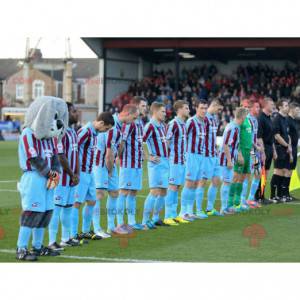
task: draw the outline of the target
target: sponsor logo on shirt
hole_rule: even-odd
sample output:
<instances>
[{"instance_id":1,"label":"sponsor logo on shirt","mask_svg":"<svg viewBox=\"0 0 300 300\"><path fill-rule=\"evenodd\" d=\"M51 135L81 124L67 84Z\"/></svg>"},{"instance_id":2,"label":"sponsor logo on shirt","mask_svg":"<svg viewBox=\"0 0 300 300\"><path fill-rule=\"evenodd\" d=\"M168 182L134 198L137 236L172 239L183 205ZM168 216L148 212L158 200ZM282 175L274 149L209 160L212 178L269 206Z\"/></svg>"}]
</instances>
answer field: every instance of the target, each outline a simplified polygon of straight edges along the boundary
<instances>
[{"instance_id":1,"label":"sponsor logo on shirt","mask_svg":"<svg viewBox=\"0 0 300 300\"><path fill-rule=\"evenodd\" d=\"M34 202L33 204L32 202L32 207L36 208L37 207L41 204L38 202Z\"/></svg>"}]
</instances>

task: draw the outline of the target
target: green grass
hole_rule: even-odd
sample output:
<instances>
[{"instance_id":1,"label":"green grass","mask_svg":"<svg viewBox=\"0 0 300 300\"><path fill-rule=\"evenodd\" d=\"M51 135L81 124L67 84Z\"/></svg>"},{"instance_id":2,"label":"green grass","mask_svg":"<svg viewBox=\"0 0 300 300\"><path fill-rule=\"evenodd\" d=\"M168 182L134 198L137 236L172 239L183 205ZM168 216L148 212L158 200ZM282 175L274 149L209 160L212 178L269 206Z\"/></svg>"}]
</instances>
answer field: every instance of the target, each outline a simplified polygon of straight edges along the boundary
<instances>
[{"instance_id":1,"label":"green grass","mask_svg":"<svg viewBox=\"0 0 300 300\"><path fill-rule=\"evenodd\" d=\"M66 250L63 254L69 256L93 257L115 259L127 259L173 261L208 262L296 262L300 261L299 249L300 245L300 206L298 202L290 204L273 205L256 210L250 213L224 217L211 217L206 220L199 220L192 223L170 228L159 228L155 230L139 232L126 239L114 238L98 241L92 241L87 245ZM20 208L20 197L16 190L17 181L21 175L18 164L17 151L17 142L0 142L0 148L0 262L15 262L14 254L1 252L5 249L13 250L16 246ZM244 236L244 229L257 223L265 232L266 236L262 239L257 247L252 247L248 238ZM141 220L144 198L148 193L146 168L144 168L144 189L139 193L138 204L138 220ZM93 261L93 259L81 260L70 258L57 257L53 258L42 257L39 262L68 262ZM106 229L106 217L102 215L101 225ZM300 190L294 195L300 199ZM103 212L105 203L101 203ZM47 233L44 240L47 245ZM217 207L220 201L218 194ZM2 182L11 180L15 182Z\"/></svg>"}]
</instances>

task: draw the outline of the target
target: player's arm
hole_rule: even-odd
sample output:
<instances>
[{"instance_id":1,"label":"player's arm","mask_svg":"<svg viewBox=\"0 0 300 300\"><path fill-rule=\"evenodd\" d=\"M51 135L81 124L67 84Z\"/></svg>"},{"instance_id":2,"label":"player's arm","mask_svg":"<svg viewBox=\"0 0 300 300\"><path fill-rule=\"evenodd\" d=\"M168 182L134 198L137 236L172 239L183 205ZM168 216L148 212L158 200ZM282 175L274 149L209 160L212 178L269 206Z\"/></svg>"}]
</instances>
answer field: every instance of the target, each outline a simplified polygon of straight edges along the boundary
<instances>
[{"instance_id":1,"label":"player's arm","mask_svg":"<svg viewBox=\"0 0 300 300\"><path fill-rule=\"evenodd\" d=\"M115 157L114 156L113 146L114 142L113 141L113 137L114 129L110 129L108 132L107 140L106 144L106 148L105 163L108 170L109 177L110 175L111 177L113 169Z\"/></svg>"},{"instance_id":2,"label":"player's arm","mask_svg":"<svg viewBox=\"0 0 300 300\"><path fill-rule=\"evenodd\" d=\"M128 137L131 133L133 129L134 125L134 123L128 124L124 123L122 126L121 133L121 141L118 148L118 156L121 157L125 146L126 140L127 142Z\"/></svg>"},{"instance_id":3,"label":"player's arm","mask_svg":"<svg viewBox=\"0 0 300 300\"><path fill-rule=\"evenodd\" d=\"M150 148L151 150L151 146L149 141L152 135L154 128L153 130L153 125L148 123L145 127L144 130L143 138L143 142L147 144L147 145L146 149L144 153L145 157L145 159L152 162L157 163L160 161L160 158L157 156L151 154L149 150Z\"/></svg>"},{"instance_id":4,"label":"player's arm","mask_svg":"<svg viewBox=\"0 0 300 300\"><path fill-rule=\"evenodd\" d=\"M231 143L230 137L231 135L231 130L226 131L226 129L223 135L224 144L223 147L224 151L227 161L227 167L230 169L232 169L233 165L233 163L231 159L231 155L230 150L229 143Z\"/></svg>"}]
</instances>

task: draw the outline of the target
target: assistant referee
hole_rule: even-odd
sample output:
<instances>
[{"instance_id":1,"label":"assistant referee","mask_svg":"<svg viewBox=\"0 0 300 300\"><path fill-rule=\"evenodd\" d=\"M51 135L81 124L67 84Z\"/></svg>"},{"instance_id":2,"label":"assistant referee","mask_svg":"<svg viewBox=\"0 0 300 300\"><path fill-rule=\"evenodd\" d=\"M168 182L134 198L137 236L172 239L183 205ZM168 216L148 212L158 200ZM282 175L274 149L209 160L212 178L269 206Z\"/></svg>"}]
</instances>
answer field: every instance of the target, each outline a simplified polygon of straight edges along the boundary
<instances>
[{"instance_id":1,"label":"assistant referee","mask_svg":"<svg viewBox=\"0 0 300 300\"><path fill-rule=\"evenodd\" d=\"M258 133L257 137L260 145L263 145L262 164L265 168L266 173L266 177L268 177L269 171L271 166L272 160L277 158L277 154L274 143L273 122L272 124L271 116L275 108L273 99L266 97L263 102L263 108L258 118ZM259 188L256 196L258 197L262 204L270 204L274 202L265 198L264 193L262 193L260 188Z\"/></svg>"}]
</instances>

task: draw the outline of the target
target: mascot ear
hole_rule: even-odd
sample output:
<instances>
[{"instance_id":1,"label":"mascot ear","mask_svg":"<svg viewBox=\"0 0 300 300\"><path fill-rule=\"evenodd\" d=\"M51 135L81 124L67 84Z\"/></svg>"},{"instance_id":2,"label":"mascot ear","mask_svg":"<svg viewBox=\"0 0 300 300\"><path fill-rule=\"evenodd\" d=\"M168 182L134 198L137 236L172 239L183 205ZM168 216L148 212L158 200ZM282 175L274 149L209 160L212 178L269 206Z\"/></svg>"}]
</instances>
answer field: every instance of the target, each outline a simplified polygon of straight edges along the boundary
<instances>
[{"instance_id":1,"label":"mascot ear","mask_svg":"<svg viewBox=\"0 0 300 300\"><path fill-rule=\"evenodd\" d=\"M55 112L55 107L52 102L53 101L45 101L40 108L32 123L30 127L33 131L34 132L37 139L47 138L50 137L49 134L49 129L52 127L53 123L53 116L55 116L56 110Z\"/></svg>"}]
</instances>

